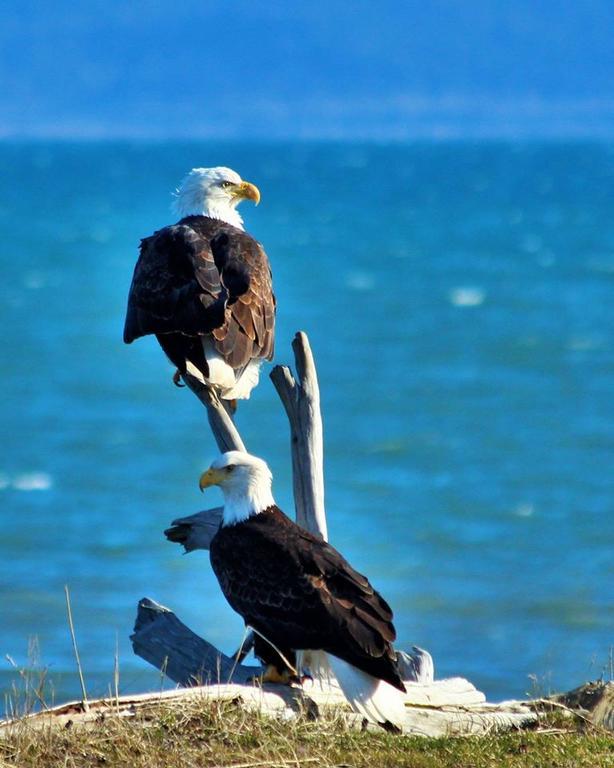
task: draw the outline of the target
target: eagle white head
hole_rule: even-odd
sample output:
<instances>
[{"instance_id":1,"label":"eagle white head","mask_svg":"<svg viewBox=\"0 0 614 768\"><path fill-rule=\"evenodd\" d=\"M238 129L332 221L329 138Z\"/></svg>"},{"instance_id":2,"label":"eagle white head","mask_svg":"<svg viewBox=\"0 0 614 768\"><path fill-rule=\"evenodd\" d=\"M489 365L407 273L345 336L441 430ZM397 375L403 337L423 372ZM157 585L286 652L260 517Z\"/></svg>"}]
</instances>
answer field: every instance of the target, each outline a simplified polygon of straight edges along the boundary
<instances>
[{"instance_id":1,"label":"eagle white head","mask_svg":"<svg viewBox=\"0 0 614 768\"><path fill-rule=\"evenodd\" d=\"M199 485L201 490L214 485L219 486L224 495L223 526L233 525L276 504L272 495L272 474L266 462L259 458L242 451L230 451L220 455L200 477Z\"/></svg>"},{"instance_id":2,"label":"eagle white head","mask_svg":"<svg viewBox=\"0 0 614 768\"><path fill-rule=\"evenodd\" d=\"M255 185L241 179L238 173L227 167L215 167L213 168L194 168L184 178L175 193L174 210L181 217L192 215L201 215L220 220L243 229L243 220L236 209L241 200L250 199L257 205L260 200L260 192Z\"/></svg>"}]
</instances>

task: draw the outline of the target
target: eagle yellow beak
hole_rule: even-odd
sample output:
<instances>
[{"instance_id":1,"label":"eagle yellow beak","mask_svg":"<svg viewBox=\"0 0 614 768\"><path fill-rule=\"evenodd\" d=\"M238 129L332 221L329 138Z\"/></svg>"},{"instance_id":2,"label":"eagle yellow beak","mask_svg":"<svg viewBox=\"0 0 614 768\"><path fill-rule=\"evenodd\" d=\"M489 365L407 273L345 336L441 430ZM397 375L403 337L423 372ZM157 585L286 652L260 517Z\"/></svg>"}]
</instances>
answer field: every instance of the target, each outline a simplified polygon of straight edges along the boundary
<instances>
[{"instance_id":1,"label":"eagle yellow beak","mask_svg":"<svg viewBox=\"0 0 614 768\"><path fill-rule=\"evenodd\" d=\"M260 201L260 190L253 184L247 181L243 181L235 186L233 197L243 199L251 199L257 206Z\"/></svg>"},{"instance_id":2,"label":"eagle yellow beak","mask_svg":"<svg viewBox=\"0 0 614 768\"><path fill-rule=\"evenodd\" d=\"M207 488L214 485L219 485L223 477L223 473L219 470L208 468L200 477L199 481L199 485L201 492Z\"/></svg>"}]
</instances>

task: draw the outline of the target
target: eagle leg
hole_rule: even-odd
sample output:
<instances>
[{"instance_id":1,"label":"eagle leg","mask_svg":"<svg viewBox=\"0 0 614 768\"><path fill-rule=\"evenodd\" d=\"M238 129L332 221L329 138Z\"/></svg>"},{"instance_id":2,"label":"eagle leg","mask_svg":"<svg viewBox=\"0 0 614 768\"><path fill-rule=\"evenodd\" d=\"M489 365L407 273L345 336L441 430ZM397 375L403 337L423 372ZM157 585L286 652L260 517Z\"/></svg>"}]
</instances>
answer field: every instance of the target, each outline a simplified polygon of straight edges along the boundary
<instances>
[{"instance_id":1,"label":"eagle leg","mask_svg":"<svg viewBox=\"0 0 614 768\"><path fill-rule=\"evenodd\" d=\"M175 386L182 388L186 385L182 383L181 380L182 375L180 370L178 368L173 375L172 380Z\"/></svg>"},{"instance_id":2,"label":"eagle leg","mask_svg":"<svg viewBox=\"0 0 614 768\"><path fill-rule=\"evenodd\" d=\"M280 670L275 664L267 664L262 673L251 678L251 681L259 684L270 683L280 684L289 686L294 683L300 682L298 677L287 667Z\"/></svg>"}]
</instances>

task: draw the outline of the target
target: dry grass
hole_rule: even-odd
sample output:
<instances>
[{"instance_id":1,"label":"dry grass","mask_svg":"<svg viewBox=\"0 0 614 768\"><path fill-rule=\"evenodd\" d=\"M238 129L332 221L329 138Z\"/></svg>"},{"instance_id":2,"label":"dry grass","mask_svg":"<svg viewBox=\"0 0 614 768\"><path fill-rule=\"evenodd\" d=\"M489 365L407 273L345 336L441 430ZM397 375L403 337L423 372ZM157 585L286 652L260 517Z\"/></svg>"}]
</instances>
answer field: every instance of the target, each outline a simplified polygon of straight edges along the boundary
<instances>
[{"instance_id":1,"label":"dry grass","mask_svg":"<svg viewBox=\"0 0 614 768\"><path fill-rule=\"evenodd\" d=\"M49 726L36 730L28 720L22 720L12 732L0 738L0 766L18 766L22 768L89 768L100 766L139 768L205 768L209 766L243 768L300 766L373 768L393 766L417 768L579 768L612 768L614 764L614 736L592 729L581 731L568 720L547 732L521 733L465 738L426 739L375 732L357 732L346 727L340 718L327 718L314 722L305 717L284 722L245 711L238 703L193 701L172 705L155 704L131 718L107 718L87 727L65 727Z\"/></svg>"}]
</instances>

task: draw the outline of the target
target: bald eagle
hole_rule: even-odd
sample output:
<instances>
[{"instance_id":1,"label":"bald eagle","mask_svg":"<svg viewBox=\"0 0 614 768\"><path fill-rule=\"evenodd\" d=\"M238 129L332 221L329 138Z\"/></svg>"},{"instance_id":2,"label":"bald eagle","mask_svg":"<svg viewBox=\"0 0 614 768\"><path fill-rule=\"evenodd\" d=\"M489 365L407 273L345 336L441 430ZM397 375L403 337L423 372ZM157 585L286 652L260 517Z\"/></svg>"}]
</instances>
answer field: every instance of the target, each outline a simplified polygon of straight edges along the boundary
<instances>
[{"instance_id":1,"label":"bald eagle","mask_svg":"<svg viewBox=\"0 0 614 768\"><path fill-rule=\"evenodd\" d=\"M403 685L392 644L396 636L391 608L373 588L366 577L355 571L336 549L298 526L277 507L271 492L272 475L265 461L243 452L231 451L221 455L200 478L200 489L217 484L224 494L223 522L210 544L211 564L225 596L230 604L257 633L265 638L286 657L296 650L324 651L344 694L355 710L371 721L387 727L401 727L404 719ZM274 672L271 679L278 681Z\"/></svg>"},{"instance_id":2,"label":"bald eagle","mask_svg":"<svg viewBox=\"0 0 614 768\"><path fill-rule=\"evenodd\" d=\"M237 207L242 200L249 199L257 204L260 199L259 190L228 167L194 168L184 179L176 193L175 209L181 220L143 239L129 294L123 339L127 344L144 335L154 334L164 351L178 370L178 375L188 373L214 388L223 399L247 398L258 381L260 364L273 356L274 342L275 304L270 266L262 246L245 231Z\"/></svg>"}]
</instances>

